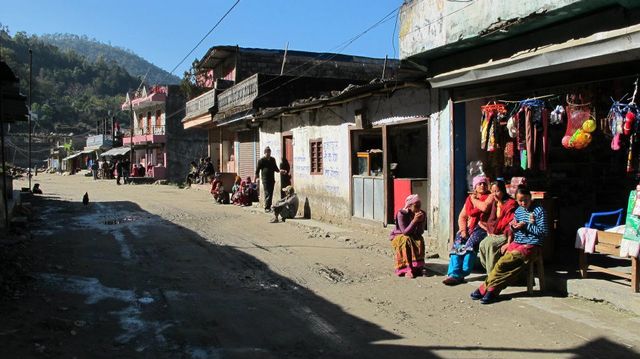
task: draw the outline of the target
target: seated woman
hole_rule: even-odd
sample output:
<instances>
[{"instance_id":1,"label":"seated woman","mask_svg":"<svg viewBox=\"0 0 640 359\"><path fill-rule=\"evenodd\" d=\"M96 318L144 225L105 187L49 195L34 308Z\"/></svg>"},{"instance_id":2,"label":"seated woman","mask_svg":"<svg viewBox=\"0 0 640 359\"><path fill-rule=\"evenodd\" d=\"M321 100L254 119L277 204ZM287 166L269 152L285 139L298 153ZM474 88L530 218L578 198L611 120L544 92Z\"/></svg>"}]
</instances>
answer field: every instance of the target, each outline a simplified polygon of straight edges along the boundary
<instances>
[{"instance_id":1,"label":"seated woman","mask_svg":"<svg viewBox=\"0 0 640 359\"><path fill-rule=\"evenodd\" d=\"M235 194L236 194L240 187L242 180L240 176L236 176L234 180L234 183L231 189L231 190L232 199Z\"/></svg>"},{"instance_id":2,"label":"seated woman","mask_svg":"<svg viewBox=\"0 0 640 359\"><path fill-rule=\"evenodd\" d=\"M225 189L221 182L218 182L214 185L216 186L212 193L215 201L220 204L228 204L230 203L229 198L229 194Z\"/></svg>"},{"instance_id":3,"label":"seated woman","mask_svg":"<svg viewBox=\"0 0 640 359\"><path fill-rule=\"evenodd\" d=\"M502 249L505 253L498 261L483 284L471 294L471 298L475 300L480 299L482 304L492 303L496 300L500 292L511 283L518 279L525 266L534 256L539 254L543 240L548 234L545 211L541 206L532 203L531 192L526 188L522 187L516 191L516 201L519 206L515 211L513 220L510 225L513 236L513 242L505 244Z\"/></svg>"},{"instance_id":4,"label":"seated woman","mask_svg":"<svg viewBox=\"0 0 640 359\"><path fill-rule=\"evenodd\" d=\"M236 190L233 194L231 199L232 203L238 206L246 206L250 205L248 190L245 181L241 181L240 184Z\"/></svg>"},{"instance_id":5,"label":"seated woman","mask_svg":"<svg viewBox=\"0 0 640 359\"><path fill-rule=\"evenodd\" d=\"M450 259L447 276L442 282L446 285L456 285L462 283L465 277L470 274L475 262L478 245L485 237L487 233L479 224L479 223L487 220L488 216L489 205L493 200L493 196L488 194L488 179L484 176L477 176L473 178L473 185L474 193L468 196L464 206L459 215L458 222L459 230L456 235L454 241L450 254Z\"/></svg>"},{"instance_id":6,"label":"seated woman","mask_svg":"<svg viewBox=\"0 0 640 359\"><path fill-rule=\"evenodd\" d=\"M248 176L245 181L246 182L248 201L249 201L249 205L253 202L257 202L259 201L258 197L258 193L256 184L251 181L251 177L249 176Z\"/></svg>"},{"instance_id":7,"label":"seated woman","mask_svg":"<svg viewBox=\"0 0 640 359\"><path fill-rule=\"evenodd\" d=\"M487 236L480 242L478 258L486 270L488 276L495 264L502 254L501 249L512 237L509 224L513 219L514 213L517 207L516 201L508 195L504 181L496 181L491 184L491 191L494 200L490 205L488 222L480 222L480 226L487 232Z\"/></svg>"},{"instance_id":8,"label":"seated woman","mask_svg":"<svg viewBox=\"0 0 640 359\"><path fill-rule=\"evenodd\" d=\"M396 213L395 222L395 227L390 234L391 243L395 253L395 274L399 276L404 276L411 278L421 274L424 266L425 244L423 237L426 221L426 216L425 212L421 210L421 202L418 195L412 194L407 197L405 201L405 206Z\"/></svg>"}]
</instances>

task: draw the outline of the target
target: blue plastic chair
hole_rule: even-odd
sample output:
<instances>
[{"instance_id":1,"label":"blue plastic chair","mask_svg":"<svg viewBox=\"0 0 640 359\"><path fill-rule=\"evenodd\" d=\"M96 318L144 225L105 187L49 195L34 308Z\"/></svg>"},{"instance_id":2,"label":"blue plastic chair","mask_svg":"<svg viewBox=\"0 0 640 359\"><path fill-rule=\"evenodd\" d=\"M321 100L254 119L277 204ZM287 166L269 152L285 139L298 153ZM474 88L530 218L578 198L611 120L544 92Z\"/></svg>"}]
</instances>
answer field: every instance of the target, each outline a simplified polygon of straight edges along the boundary
<instances>
[{"instance_id":1,"label":"blue plastic chair","mask_svg":"<svg viewBox=\"0 0 640 359\"><path fill-rule=\"evenodd\" d=\"M589 222L584 224L586 228L592 228L600 230L604 230L620 225L624 209L620 207L620 209L614 211L606 212L600 212L592 213ZM602 217L612 217L617 216L617 221L613 224L610 222L600 222L598 219Z\"/></svg>"}]
</instances>

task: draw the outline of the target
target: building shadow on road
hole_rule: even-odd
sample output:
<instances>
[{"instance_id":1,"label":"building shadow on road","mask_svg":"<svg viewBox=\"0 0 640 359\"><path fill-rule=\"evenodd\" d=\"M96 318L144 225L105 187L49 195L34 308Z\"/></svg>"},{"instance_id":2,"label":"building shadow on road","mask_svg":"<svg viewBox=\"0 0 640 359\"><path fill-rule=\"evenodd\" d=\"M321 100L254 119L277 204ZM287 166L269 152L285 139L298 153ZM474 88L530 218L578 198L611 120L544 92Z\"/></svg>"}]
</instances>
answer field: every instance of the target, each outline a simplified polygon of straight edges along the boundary
<instances>
[{"instance_id":1,"label":"building shadow on road","mask_svg":"<svg viewBox=\"0 0 640 359\"><path fill-rule=\"evenodd\" d=\"M611 358L636 355L630 349L602 338L581 347L558 350L531 348L504 348L441 346L419 347L391 343L402 337L371 322L357 317L298 283L271 270L269 265L234 247L216 244L192 230L145 211L133 202L100 202L88 206L55 198L36 198L33 205L40 213L33 225L35 233L31 245L35 281L24 302L4 307L3 317L15 332L0 336L0 346L8 357L21 357L40 354L64 357L268 358L436 358L452 356L476 357L487 351L498 358L542 353L590 359L594 353L609 353Z\"/></svg>"}]
</instances>

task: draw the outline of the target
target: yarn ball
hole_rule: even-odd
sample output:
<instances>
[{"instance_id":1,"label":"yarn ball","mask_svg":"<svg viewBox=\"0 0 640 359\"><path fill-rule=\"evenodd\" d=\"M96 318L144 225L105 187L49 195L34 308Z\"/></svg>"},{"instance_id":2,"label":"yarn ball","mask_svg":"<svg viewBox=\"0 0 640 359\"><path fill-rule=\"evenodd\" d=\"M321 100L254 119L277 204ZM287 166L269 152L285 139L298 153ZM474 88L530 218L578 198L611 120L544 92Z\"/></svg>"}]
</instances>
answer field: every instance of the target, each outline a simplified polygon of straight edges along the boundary
<instances>
[{"instance_id":1,"label":"yarn ball","mask_svg":"<svg viewBox=\"0 0 640 359\"><path fill-rule=\"evenodd\" d=\"M568 149L569 148L571 148L570 143L571 136L564 136L562 139L561 144L562 142L562 146Z\"/></svg>"}]
</instances>

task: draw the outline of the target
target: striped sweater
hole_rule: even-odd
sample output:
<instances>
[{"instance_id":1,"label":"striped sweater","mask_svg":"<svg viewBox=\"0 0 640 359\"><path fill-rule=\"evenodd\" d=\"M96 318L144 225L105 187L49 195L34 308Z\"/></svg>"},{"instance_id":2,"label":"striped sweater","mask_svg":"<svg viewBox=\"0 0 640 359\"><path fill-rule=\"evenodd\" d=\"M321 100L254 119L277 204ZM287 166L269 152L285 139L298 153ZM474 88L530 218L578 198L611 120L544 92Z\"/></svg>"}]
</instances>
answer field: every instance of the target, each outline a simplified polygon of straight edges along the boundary
<instances>
[{"instance_id":1,"label":"striped sweater","mask_svg":"<svg viewBox=\"0 0 640 359\"><path fill-rule=\"evenodd\" d=\"M527 244L541 246L544 239L548 233L548 228L546 220L546 214L544 210L540 205L532 204L528 210L523 207L518 207L514 214L514 220L518 222L524 222L528 224L523 228L518 230L514 230L514 242L521 244ZM530 223L530 216L533 212L535 223Z\"/></svg>"}]
</instances>

